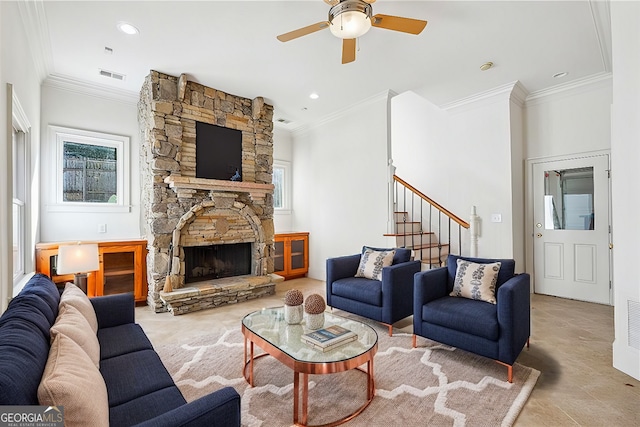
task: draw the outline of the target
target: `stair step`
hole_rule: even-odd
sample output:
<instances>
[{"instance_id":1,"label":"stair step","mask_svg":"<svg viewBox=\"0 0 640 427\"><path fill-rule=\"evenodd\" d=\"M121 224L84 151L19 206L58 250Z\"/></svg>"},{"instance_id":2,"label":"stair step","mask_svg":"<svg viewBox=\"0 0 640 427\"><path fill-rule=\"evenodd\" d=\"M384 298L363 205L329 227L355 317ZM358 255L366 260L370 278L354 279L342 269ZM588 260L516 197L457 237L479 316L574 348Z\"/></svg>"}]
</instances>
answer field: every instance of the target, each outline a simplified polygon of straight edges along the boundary
<instances>
[{"instance_id":1,"label":"stair step","mask_svg":"<svg viewBox=\"0 0 640 427\"><path fill-rule=\"evenodd\" d=\"M382 234L386 237L401 237L406 236L425 235L432 235L435 233L431 232L426 232L422 231L422 232L399 233L388 233Z\"/></svg>"}]
</instances>

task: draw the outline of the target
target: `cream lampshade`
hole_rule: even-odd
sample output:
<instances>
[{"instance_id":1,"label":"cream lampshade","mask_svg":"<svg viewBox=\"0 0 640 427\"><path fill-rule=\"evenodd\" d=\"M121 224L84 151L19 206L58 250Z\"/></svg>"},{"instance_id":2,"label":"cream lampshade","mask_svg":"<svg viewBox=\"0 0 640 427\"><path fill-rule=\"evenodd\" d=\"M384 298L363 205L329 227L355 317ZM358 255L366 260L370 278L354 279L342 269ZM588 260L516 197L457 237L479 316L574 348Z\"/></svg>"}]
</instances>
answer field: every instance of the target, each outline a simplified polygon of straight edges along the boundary
<instances>
[{"instance_id":1,"label":"cream lampshade","mask_svg":"<svg viewBox=\"0 0 640 427\"><path fill-rule=\"evenodd\" d=\"M99 256L97 244L79 244L60 245L58 249L57 274L74 274L74 283L86 293L87 291L87 272L95 271L99 269Z\"/></svg>"}]
</instances>

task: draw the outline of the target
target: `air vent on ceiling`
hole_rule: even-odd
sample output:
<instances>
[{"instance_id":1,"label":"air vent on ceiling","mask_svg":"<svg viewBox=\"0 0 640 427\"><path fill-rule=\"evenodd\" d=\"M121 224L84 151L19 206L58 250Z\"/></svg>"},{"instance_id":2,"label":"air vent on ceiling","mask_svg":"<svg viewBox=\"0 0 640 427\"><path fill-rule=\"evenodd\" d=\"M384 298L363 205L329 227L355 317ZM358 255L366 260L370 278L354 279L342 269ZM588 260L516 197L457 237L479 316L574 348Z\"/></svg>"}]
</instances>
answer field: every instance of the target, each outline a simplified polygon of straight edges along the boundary
<instances>
[{"instance_id":1,"label":"air vent on ceiling","mask_svg":"<svg viewBox=\"0 0 640 427\"><path fill-rule=\"evenodd\" d=\"M632 300L628 300L628 342L629 346L634 348L640 351L640 303Z\"/></svg>"},{"instance_id":2,"label":"air vent on ceiling","mask_svg":"<svg viewBox=\"0 0 640 427\"><path fill-rule=\"evenodd\" d=\"M101 69L100 68L99 73L100 75L106 77L121 81L124 81L126 77L124 74L121 74Z\"/></svg>"}]
</instances>

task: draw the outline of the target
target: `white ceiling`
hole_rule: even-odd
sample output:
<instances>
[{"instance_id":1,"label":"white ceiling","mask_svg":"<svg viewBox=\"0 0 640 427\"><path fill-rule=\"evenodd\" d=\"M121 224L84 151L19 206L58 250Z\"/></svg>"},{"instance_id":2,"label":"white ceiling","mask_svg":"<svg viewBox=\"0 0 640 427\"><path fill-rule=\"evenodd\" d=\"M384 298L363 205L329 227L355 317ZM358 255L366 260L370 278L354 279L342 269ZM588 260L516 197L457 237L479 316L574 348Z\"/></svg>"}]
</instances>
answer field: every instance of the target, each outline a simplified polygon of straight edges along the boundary
<instances>
[{"instance_id":1,"label":"white ceiling","mask_svg":"<svg viewBox=\"0 0 640 427\"><path fill-rule=\"evenodd\" d=\"M249 98L262 96L275 107L275 118L291 121L287 128L294 129L332 114L388 90L399 93L411 89L440 106L519 80L529 93L611 72L609 10L607 1L410 1L378 0L373 5L373 12L428 20L427 28L418 36L374 28L360 38L356 62L341 65L341 41L325 30L285 43L276 40L277 35L327 19L328 6L321 0L287 1L236 1L121 1L44 1L36 14L39 27L32 30L39 35L47 73L57 78L138 93L144 79L151 69L177 76L185 72L189 79L226 92ZM140 35L128 36L118 31L115 24L121 20L131 23L140 29ZM116 81L99 75L99 68L126 75L125 81ZM490 60L496 65L484 73L479 66ZM551 77L558 72L569 72L561 79ZM316 91L320 98L312 101L308 95ZM113 48L113 55L104 54L105 47Z\"/></svg>"}]
</instances>

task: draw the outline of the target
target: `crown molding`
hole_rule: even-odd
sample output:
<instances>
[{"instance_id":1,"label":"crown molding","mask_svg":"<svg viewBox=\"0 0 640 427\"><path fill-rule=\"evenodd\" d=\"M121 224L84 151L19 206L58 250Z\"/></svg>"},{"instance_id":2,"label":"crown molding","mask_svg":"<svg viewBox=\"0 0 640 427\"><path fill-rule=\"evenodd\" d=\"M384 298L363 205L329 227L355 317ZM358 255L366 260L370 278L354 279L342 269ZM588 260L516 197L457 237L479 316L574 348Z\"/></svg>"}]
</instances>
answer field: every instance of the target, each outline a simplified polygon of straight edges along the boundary
<instances>
[{"instance_id":1,"label":"crown molding","mask_svg":"<svg viewBox=\"0 0 640 427\"><path fill-rule=\"evenodd\" d=\"M397 95L396 91L390 90L385 90L342 109L325 116L315 122L294 127L290 130L294 135L303 133L314 128L324 125L344 116L345 115L369 105L383 100L387 100Z\"/></svg>"},{"instance_id":2,"label":"crown molding","mask_svg":"<svg viewBox=\"0 0 640 427\"><path fill-rule=\"evenodd\" d=\"M56 89L92 96L103 99L137 105L139 98L139 93L121 89L115 88L109 86L77 79L67 76L57 74L53 74L44 79L43 86L50 87Z\"/></svg>"},{"instance_id":3,"label":"crown molding","mask_svg":"<svg viewBox=\"0 0 640 427\"><path fill-rule=\"evenodd\" d=\"M589 7L593 21L595 31L598 42L602 62L605 72L612 72L612 50L611 27L610 0L589 0Z\"/></svg>"},{"instance_id":4,"label":"crown molding","mask_svg":"<svg viewBox=\"0 0 640 427\"><path fill-rule=\"evenodd\" d=\"M53 56L49 36L49 32L43 0L36 0L34 1L22 1L18 2L18 8L22 21L25 30L25 34L36 72L42 81L48 76L53 69Z\"/></svg>"},{"instance_id":5,"label":"crown molding","mask_svg":"<svg viewBox=\"0 0 640 427\"><path fill-rule=\"evenodd\" d=\"M529 106L544 102L551 97L559 94L566 95L570 95L598 85L607 85L611 84L612 76L612 72L604 72L571 81L563 84L557 85L530 93L526 98L526 105Z\"/></svg>"},{"instance_id":6,"label":"crown molding","mask_svg":"<svg viewBox=\"0 0 640 427\"><path fill-rule=\"evenodd\" d=\"M519 92L523 90L526 94L526 89L517 81L499 86L495 88L472 95L446 104L440 105L440 108L446 111L452 112L455 110L462 110L476 108L481 105L488 104L503 100L509 99L516 85L520 85Z\"/></svg>"}]
</instances>

